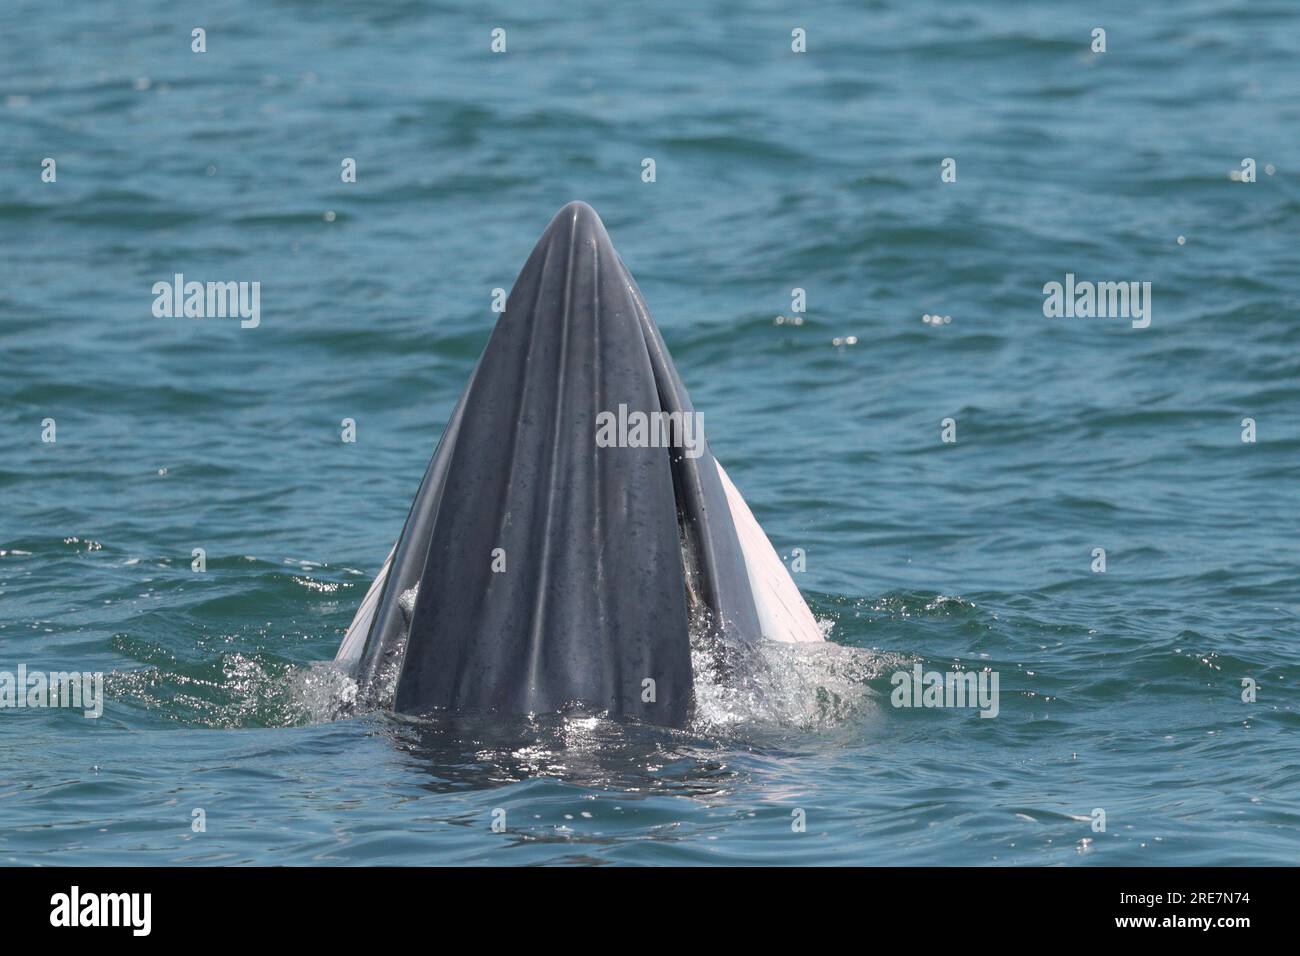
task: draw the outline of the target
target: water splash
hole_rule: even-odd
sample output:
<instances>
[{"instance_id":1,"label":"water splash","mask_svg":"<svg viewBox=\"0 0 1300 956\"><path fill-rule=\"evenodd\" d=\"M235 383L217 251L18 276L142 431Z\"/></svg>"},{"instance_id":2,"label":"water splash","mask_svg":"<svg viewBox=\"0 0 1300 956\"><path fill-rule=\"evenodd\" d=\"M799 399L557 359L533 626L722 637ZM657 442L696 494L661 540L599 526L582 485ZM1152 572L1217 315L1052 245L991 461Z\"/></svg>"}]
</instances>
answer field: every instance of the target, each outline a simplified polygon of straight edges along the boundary
<instances>
[{"instance_id":1,"label":"water splash","mask_svg":"<svg viewBox=\"0 0 1300 956\"><path fill-rule=\"evenodd\" d=\"M745 727L766 726L800 729L815 729L841 725L859 719L873 708L875 693L868 685L896 663L894 656L831 643L788 643L766 640L751 642L725 637L710 639L700 634L693 636L692 659L695 674L696 714L691 728L705 734ZM818 620L824 634L830 633L834 621Z\"/></svg>"},{"instance_id":2,"label":"water splash","mask_svg":"<svg viewBox=\"0 0 1300 956\"><path fill-rule=\"evenodd\" d=\"M354 676L331 661L305 664L284 660L265 650L225 651L208 660L181 660L157 647L119 634L113 641L118 650L149 666L140 670L112 672L106 681L110 695L182 724L216 728L298 726L346 719L366 712L390 710L399 674L400 653L379 673L373 698L362 699ZM698 616L692 623L691 652L697 708L688 732L705 735L733 734L742 730L768 728L812 730L853 724L877 706L871 683L899 663L900 657L829 642L793 644L765 640L754 642L719 633ZM822 617L817 624L828 637L835 621ZM408 622L412 593L400 598Z\"/></svg>"}]
</instances>

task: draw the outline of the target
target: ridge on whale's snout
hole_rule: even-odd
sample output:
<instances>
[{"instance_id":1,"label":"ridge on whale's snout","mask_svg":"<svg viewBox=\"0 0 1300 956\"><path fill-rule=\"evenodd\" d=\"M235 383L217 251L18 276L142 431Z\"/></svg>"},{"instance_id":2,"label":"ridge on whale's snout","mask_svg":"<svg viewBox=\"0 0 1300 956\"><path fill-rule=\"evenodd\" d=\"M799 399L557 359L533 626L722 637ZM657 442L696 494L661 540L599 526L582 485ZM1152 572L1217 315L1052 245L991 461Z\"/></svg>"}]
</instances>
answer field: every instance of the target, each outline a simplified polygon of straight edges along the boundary
<instances>
[{"instance_id":1,"label":"ridge on whale's snout","mask_svg":"<svg viewBox=\"0 0 1300 956\"><path fill-rule=\"evenodd\" d=\"M435 450L398 542L347 633L337 659L355 668L362 695L409 714L448 709L491 709L515 713L544 713L576 705L674 727L686 724L693 706L691 627L709 627L747 638L761 637L760 611L771 597L755 598L753 583L773 574L790 578L698 432L694 447L601 447L596 440L601 418L620 412L695 414L645 302L595 212L586 203L571 202L554 217L523 266L502 313ZM803 631L812 619L791 583L779 603L798 603ZM745 560L754 532L767 552Z\"/></svg>"}]
</instances>

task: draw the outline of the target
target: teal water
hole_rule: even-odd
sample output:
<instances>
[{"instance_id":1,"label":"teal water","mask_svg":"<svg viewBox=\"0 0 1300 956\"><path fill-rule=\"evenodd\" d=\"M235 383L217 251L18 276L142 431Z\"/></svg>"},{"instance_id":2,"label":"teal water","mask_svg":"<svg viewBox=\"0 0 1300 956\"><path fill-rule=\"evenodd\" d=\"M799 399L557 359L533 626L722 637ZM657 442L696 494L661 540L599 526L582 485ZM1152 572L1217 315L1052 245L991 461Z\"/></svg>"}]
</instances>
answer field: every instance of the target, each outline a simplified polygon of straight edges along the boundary
<instances>
[{"instance_id":1,"label":"teal water","mask_svg":"<svg viewBox=\"0 0 1300 956\"><path fill-rule=\"evenodd\" d=\"M1297 569L1300 455L1299 196L1300 19L1291 3L1105 4L1086 14L1063 6L924 2L640 6L505 4L482 10L412 3L44 4L13 0L0 13L0 669L103 670L108 701L98 721L64 710L0 711L0 863L443 863L1292 864L1300 860L1300 573ZM807 551L800 586L834 643L819 653L771 653L750 683L704 699L698 726L678 734L593 720L401 722L377 713L333 719L346 686L323 669L395 536L443 425L491 328L491 289L508 286L551 214L573 197L596 207L647 298L722 461L781 552ZM1000 674L1000 714L892 708L890 674L919 662L926 670L989 669ZM151 285L180 271L190 278L261 282L261 324L153 317ZM1152 322L1044 317L1042 286L1070 272L1085 280L1152 282ZM802 324L783 323L796 286L808 292ZM1231 180L1245 156L1258 162L1256 183ZM207 54L189 52L193 27L207 29ZM790 52L792 28L807 29L808 53ZM507 53L488 51L495 26L507 28ZM342 157L357 159L357 183L340 182ZM957 159L957 182L940 183L942 158ZM57 159L57 183L40 181L42 158ZM358 422L355 445L338 440L345 417ZM1096 26L1108 30L1105 54L1088 49ZM956 420L956 444L939 440L945 417Z\"/></svg>"}]
</instances>

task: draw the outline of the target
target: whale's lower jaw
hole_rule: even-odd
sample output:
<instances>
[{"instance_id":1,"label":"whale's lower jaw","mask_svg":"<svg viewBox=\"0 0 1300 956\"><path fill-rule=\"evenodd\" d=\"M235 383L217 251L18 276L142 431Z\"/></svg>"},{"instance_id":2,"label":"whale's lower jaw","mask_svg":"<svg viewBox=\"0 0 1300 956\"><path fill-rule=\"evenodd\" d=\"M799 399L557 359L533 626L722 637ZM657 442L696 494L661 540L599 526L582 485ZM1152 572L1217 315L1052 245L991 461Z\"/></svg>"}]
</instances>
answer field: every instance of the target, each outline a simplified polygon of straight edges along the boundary
<instances>
[{"instance_id":1,"label":"whale's lower jaw","mask_svg":"<svg viewBox=\"0 0 1300 956\"><path fill-rule=\"evenodd\" d=\"M460 709L542 714L573 706L668 726L685 726L693 708L692 627L743 639L818 640L816 624L766 537L702 439L691 447L611 446L596 439L602 414L623 410L690 417L700 424L645 304L592 209L573 202L556 216L531 254L434 454L399 539L340 647L338 662L355 668L362 695L379 703L408 714Z\"/></svg>"}]
</instances>

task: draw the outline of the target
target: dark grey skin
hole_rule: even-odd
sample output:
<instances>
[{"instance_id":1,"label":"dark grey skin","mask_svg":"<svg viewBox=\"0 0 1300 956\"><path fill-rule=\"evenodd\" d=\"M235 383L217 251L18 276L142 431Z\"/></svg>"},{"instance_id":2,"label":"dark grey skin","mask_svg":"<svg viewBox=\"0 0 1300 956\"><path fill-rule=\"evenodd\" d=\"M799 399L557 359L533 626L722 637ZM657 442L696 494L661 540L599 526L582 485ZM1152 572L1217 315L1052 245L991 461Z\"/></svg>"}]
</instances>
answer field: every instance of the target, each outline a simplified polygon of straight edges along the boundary
<instances>
[{"instance_id":1,"label":"dark grey skin","mask_svg":"<svg viewBox=\"0 0 1300 956\"><path fill-rule=\"evenodd\" d=\"M644 300L592 208L575 201L557 213L527 260L427 469L395 551L359 663L361 694L373 694L384 673L398 673L392 707L403 714L487 710L514 714L549 713L574 707L676 728L688 724L694 703L690 629L758 638L759 625L737 533L709 447L693 459L680 448L597 447L597 415L604 410L694 411ZM399 596L418 584L413 613L400 607ZM505 572L493 571L495 548L504 550Z\"/></svg>"}]
</instances>

